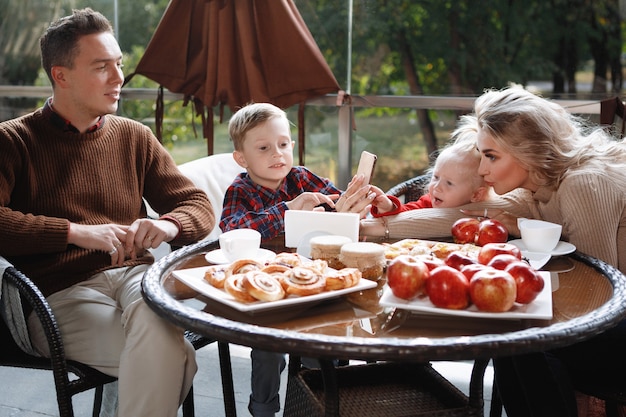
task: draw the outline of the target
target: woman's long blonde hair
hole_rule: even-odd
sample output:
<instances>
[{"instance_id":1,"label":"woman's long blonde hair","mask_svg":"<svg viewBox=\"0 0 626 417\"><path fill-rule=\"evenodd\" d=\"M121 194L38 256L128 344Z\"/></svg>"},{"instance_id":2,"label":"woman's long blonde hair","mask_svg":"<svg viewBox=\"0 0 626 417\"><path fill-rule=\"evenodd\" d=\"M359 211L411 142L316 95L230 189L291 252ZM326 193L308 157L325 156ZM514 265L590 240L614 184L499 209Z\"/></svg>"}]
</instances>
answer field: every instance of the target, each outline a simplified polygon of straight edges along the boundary
<instances>
[{"instance_id":1,"label":"woman's long blonde hair","mask_svg":"<svg viewBox=\"0 0 626 417\"><path fill-rule=\"evenodd\" d=\"M467 129L467 125L487 131L492 138L505 152L510 153L528 170L531 180L536 184L557 188L566 175L575 170L601 174L607 174L607 169L616 180L626 181L626 173L624 169L626 162L626 142L613 138L603 129L597 126L591 126L583 119L570 113L558 104L538 96L518 86L500 90L488 90L475 101L473 115L462 116L458 129Z\"/></svg>"}]
</instances>

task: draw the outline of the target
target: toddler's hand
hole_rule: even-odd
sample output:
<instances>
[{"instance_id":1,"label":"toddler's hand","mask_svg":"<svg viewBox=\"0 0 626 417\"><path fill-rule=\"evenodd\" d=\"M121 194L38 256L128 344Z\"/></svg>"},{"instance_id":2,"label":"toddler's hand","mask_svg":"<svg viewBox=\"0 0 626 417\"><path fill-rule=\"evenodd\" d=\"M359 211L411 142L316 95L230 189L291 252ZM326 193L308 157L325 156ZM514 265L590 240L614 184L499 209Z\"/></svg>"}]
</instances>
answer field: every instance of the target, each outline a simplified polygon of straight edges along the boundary
<instances>
[{"instance_id":1,"label":"toddler's hand","mask_svg":"<svg viewBox=\"0 0 626 417\"><path fill-rule=\"evenodd\" d=\"M376 196L372 202L372 205L376 207L379 214L382 214L390 211L394 209L395 207L394 203L387 196L384 192L377 187L371 186L373 192L375 192Z\"/></svg>"}]
</instances>

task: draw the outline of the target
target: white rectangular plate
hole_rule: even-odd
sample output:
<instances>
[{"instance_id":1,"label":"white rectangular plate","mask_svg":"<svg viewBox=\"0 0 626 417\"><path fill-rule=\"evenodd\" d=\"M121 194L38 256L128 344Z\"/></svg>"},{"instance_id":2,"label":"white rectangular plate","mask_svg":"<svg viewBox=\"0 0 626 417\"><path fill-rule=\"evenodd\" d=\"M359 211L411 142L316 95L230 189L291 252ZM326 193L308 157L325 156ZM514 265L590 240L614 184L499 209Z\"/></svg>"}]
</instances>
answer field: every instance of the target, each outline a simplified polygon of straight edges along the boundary
<instances>
[{"instance_id":1,"label":"white rectangular plate","mask_svg":"<svg viewBox=\"0 0 626 417\"><path fill-rule=\"evenodd\" d=\"M175 277L193 289L206 296L214 300L240 311L251 313L286 307L290 306L322 301L340 296L346 294L373 288L377 286L376 282L365 279L360 279L359 283L355 286L350 288L325 292L318 294L300 297L293 296L277 301L266 302L242 303L236 300L226 292L211 285L204 279L204 273L208 267L199 267L174 271L173 273Z\"/></svg>"},{"instance_id":2,"label":"white rectangular plate","mask_svg":"<svg viewBox=\"0 0 626 417\"><path fill-rule=\"evenodd\" d=\"M388 285L384 286L383 294L380 300L381 305L430 314L496 319L552 319L552 302L551 279L549 272L540 271L545 283L544 287L542 291L533 302L525 305L516 303L510 311L498 313L485 312L479 311L474 304L463 310L457 310L441 308L434 306L427 297L414 300L405 300L394 296Z\"/></svg>"}]
</instances>

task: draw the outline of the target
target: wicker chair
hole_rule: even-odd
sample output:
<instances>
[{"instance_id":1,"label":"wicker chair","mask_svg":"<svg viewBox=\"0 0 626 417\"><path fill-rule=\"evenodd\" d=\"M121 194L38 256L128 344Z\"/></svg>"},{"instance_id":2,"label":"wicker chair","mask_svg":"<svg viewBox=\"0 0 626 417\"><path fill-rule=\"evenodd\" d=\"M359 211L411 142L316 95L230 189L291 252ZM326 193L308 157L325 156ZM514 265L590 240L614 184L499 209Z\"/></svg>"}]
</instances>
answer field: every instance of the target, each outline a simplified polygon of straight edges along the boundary
<instances>
[{"instance_id":1,"label":"wicker chair","mask_svg":"<svg viewBox=\"0 0 626 417\"><path fill-rule=\"evenodd\" d=\"M605 128L609 131L619 138L623 138L626 133L626 104L620 97L614 97L601 101L600 124L607 127Z\"/></svg>"},{"instance_id":2,"label":"wicker chair","mask_svg":"<svg viewBox=\"0 0 626 417\"><path fill-rule=\"evenodd\" d=\"M423 174L399 183L387 191L386 194L395 196L399 198L403 196L404 202L416 201L426 192L431 178L431 174Z\"/></svg>"},{"instance_id":3,"label":"wicker chair","mask_svg":"<svg viewBox=\"0 0 626 417\"><path fill-rule=\"evenodd\" d=\"M60 417L74 417L74 412L72 399L74 395L88 390L95 389L93 412L93 416L99 416L102 403L103 386L117 379L82 363L66 359L62 339L54 316L45 298L34 283L16 268L10 266L5 269L2 282L18 289L23 303L30 305L39 318L42 324L47 337L51 354L50 359L31 355L21 350L13 338L5 320L0 320L0 336L2 341L0 353L0 366L47 370L51 370L53 374ZM223 383L226 416L236 416L232 383L232 371L230 365L230 355L228 351L228 345L220 343L220 358ZM191 332L186 332L185 336L192 344L196 350L215 341ZM183 416L191 417L195 415L192 389L183 404ZM70 373L75 376L70 379Z\"/></svg>"},{"instance_id":4,"label":"wicker chair","mask_svg":"<svg viewBox=\"0 0 626 417\"><path fill-rule=\"evenodd\" d=\"M116 378L104 374L84 364L66 359L63 344L55 318L50 308L42 294L32 281L14 267L7 267L3 275L3 281L18 289L23 302L31 306L41 321L48 340L51 354L51 358L44 358L31 355L22 351L14 341L6 323L2 320L0 331L2 335L2 350L0 358L0 366L6 366L37 369L52 370L56 388L59 416L68 417L74 416L72 397L81 392L96 388L93 416L98 416L101 404L103 385L116 380ZM76 375L76 379L70 379L70 373Z\"/></svg>"}]
</instances>

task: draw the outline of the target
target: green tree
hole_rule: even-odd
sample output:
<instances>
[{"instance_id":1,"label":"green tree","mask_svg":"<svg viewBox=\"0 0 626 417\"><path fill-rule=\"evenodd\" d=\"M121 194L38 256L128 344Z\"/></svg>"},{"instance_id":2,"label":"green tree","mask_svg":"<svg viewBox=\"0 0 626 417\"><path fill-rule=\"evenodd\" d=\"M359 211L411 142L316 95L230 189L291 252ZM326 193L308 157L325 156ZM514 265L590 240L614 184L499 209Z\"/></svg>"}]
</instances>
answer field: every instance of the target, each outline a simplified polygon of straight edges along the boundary
<instances>
[{"instance_id":1,"label":"green tree","mask_svg":"<svg viewBox=\"0 0 626 417\"><path fill-rule=\"evenodd\" d=\"M587 0L586 3L588 12L586 21L589 26L588 36L589 48L594 59L594 73L592 93L602 96L607 92L607 73L611 73L612 86L611 93L620 93L622 88L622 73L621 56L622 50L621 23L618 0L595 1Z\"/></svg>"},{"instance_id":2,"label":"green tree","mask_svg":"<svg viewBox=\"0 0 626 417\"><path fill-rule=\"evenodd\" d=\"M32 85L37 78L40 67L39 38L51 20L57 16L61 0L26 0L20 1L0 0L0 85ZM0 98L0 120L6 120L20 115L24 109L32 108L37 100L25 98Z\"/></svg>"},{"instance_id":3,"label":"green tree","mask_svg":"<svg viewBox=\"0 0 626 417\"><path fill-rule=\"evenodd\" d=\"M117 15L118 23L116 24L115 2L111 0L66 0L63 10L64 14L69 14L71 9L89 7L102 13L118 28L117 38L123 52L130 52L134 46L141 46L146 47L170 0L117 0Z\"/></svg>"},{"instance_id":4,"label":"green tree","mask_svg":"<svg viewBox=\"0 0 626 417\"><path fill-rule=\"evenodd\" d=\"M60 6L60 1L36 0L18 1L0 0L0 84L23 85L31 85L36 78L40 65L39 39L51 20L57 16Z\"/></svg>"}]
</instances>

